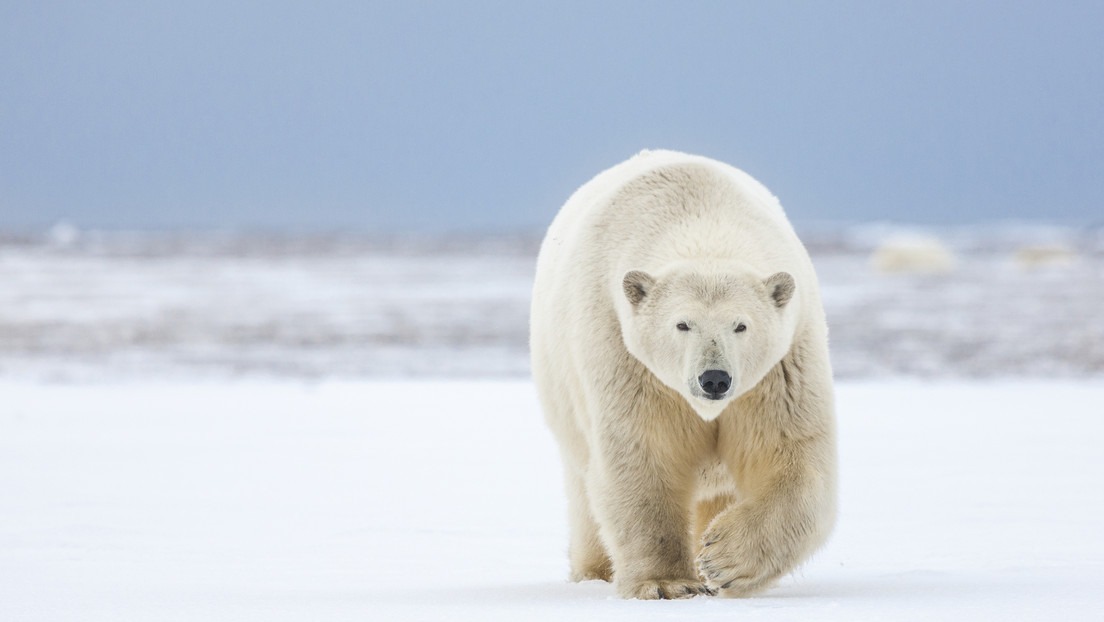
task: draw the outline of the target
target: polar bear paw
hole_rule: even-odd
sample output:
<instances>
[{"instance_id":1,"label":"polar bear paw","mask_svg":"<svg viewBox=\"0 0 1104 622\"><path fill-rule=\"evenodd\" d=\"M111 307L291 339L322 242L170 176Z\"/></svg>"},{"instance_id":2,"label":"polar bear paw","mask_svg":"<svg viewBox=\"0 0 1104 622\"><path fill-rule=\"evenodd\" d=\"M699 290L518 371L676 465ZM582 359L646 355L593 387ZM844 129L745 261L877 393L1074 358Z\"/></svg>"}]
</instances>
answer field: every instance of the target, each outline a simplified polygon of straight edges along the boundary
<instances>
[{"instance_id":1,"label":"polar bear paw","mask_svg":"<svg viewBox=\"0 0 1104 622\"><path fill-rule=\"evenodd\" d=\"M754 539L735 537L725 537L724 529L710 529L703 535L703 546L697 558L698 569L708 587L725 597L743 597L752 595L767 588L782 574L778 569L777 560L772 559L762 548L760 543L753 545Z\"/></svg>"},{"instance_id":2,"label":"polar bear paw","mask_svg":"<svg viewBox=\"0 0 1104 622\"><path fill-rule=\"evenodd\" d=\"M612 582L612 569L609 563L589 566L571 571L570 576L570 580L574 582L579 582L593 580L598 580L608 582Z\"/></svg>"},{"instance_id":3,"label":"polar bear paw","mask_svg":"<svg viewBox=\"0 0 1104 622\"><path fill-rule=\"evenodd\" d=\"M683 599L701 595L712 595L716 593L698 579L676 579L662 580L636 581L618 584L618 592L626 598L646 600L667 599Z\"/></svg>"}]
</instances>

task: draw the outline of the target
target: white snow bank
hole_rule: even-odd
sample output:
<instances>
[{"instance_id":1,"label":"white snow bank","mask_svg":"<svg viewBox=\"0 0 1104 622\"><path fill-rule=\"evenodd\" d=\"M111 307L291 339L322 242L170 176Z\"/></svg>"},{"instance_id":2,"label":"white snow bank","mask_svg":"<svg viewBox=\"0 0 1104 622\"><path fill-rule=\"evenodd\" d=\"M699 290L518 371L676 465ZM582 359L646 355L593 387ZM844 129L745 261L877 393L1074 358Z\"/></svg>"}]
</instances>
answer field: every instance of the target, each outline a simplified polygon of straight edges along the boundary
<instances>
[{"instance_id":1,"label":"white snow bank","mask_svg":"<svg viewBox=\"0 0 1104 622\"><path fill-rule=\"evenodd\" d=\"M937 237L912 234L907 236L899 235L883 241L875 250L871 257L871 265L875 270L885 273L943 273L952 271L957 263L953 254Z\"/></svg>"},{"instance_id":2,"label":"white snow bank","mask_svg":"<svg viewBox=\"0 0 1104 622\"><path fill-rule=\"evenodd\" d=\"M747 600L619 601L608 583L567 584L564 509L556 450L543 426L531 385L525 382L406 382L308 385L267 383L90 385L2 384L0 412L0 620L506 620L517 621L697 619L702 620L1095 620L1104 606L1104 497L1104 417L1104 386L1063 383L923 384L846 384L839 389L842 494L839 527L830 544L799 572L762 597Z\"/></svg>"},{"instance_id":3,"label":"white snow bank","mask_svg":"<svg viewBox=\"0 0 1104 622\"><path fill-rule=\"evenodd\" d=\"M117 237L85 232L69 244L7 242L0 231L0 380L101 381L237 377L301 381L404 377L526 377L529 371L528 314L538 240L521 238L407 241L390 244L368 238L156 236ZM837 377L851 379L915 376L950 379L1024 377L1104 378L1104 324L1098 321L1104 294L1104 239L1024 232L1012 242L988 231L928 237L955 254L955 270L942 273L912 270L878 271L868 264L875 235L851 242L846 232L810 240L832 335L832 362ZM1062 266L1062 248L1076 253L1075 259ZM1027 257L1014 254L1030 243L1038 246ZM901 239L886 231L876 239Z\"/></svg>"}]
</instances>

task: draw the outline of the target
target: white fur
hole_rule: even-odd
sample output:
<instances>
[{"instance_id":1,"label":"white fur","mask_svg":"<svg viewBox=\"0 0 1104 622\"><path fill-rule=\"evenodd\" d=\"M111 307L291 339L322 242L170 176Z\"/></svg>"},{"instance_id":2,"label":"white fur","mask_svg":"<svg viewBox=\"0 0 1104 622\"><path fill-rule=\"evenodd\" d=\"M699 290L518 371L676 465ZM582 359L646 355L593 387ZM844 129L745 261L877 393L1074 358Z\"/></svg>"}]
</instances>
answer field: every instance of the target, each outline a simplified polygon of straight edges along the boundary
<instances>
[{"instance_id":1,"label":"white fur","mask_svg":"<svg viewBox=\"0 0 1104 622\"><path fill-rule=\"evenodd\" d=\"M570 564L573 579L613 579L620 595L641 598L672 598L717 592L734 597L756 593L796 566L826 540L834 521L836 499L834 409L826 325L813 266L775 197L746 173L707 158L666 151L644 152L598 175L570 198L551 225L540 251L532 305L531 340L534 376L547 419L562 449L570 515ZM706 370L721 370L731 375L732 387L717 399L709 399L697 378Z\"/></svg>"}]
</instances>

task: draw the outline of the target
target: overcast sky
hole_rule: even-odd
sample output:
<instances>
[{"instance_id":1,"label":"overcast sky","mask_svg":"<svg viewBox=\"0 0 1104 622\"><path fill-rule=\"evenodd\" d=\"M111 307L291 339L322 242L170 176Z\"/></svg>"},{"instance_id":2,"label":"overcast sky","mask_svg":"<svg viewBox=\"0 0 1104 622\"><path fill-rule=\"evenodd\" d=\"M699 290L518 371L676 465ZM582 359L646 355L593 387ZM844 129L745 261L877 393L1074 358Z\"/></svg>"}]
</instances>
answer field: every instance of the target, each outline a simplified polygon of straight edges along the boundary
<instances>
[{"instance_id":1,"label":"overcast sky","mask_svg":"<svg viewBox=\"0 0 1104 622\"><path fill-rule=\"evenodd\" d=\"M1104 2L482 2L32 2L1 0L0 5L0 229L42 229L62 219L88 228L167 228L421 230L540 230L572 191L594 174L644 148L665 147L706 154L741 167L769 185L797 223L880 221L947 223L1024 219L1076 224L1104 224Z\"/></svg>"}]
</instances>

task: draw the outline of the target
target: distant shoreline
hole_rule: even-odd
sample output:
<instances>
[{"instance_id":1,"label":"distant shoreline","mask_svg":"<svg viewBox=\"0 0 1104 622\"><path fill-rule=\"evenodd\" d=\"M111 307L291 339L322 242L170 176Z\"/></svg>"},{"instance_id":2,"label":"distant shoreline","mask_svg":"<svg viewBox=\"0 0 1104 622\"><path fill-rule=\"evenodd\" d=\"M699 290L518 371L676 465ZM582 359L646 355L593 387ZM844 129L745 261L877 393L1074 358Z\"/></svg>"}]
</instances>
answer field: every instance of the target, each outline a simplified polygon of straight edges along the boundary
<instances>
[{"instance_id":1,"label":"distant shoreline","mask_svg":"<svg viewBox=\"0 0 1104 622\"><path fill-rule=\"evenodd\" d=\"M182 253L214 254L271 253L292 255L334 251L361 252L371 251L408 253L453 251L470 253L533 254L538 250L544 230L466 232L364 231L349 230L305 231L250 229L174 229L78 228L63 222L49 229L38 231L0 229L0 247L41 247L91 252L149 254ZM957 252L1008 251L1030 244L1062 244L1090 254L1104 253L1104 222L1081 226L1039 222L1009 221L956 225L929 225L892 222L852 223L796 223L797 232L811 252L870 252L887 238L903 235L922 235L937 238Z\"/></svg>"}]
</instances>

